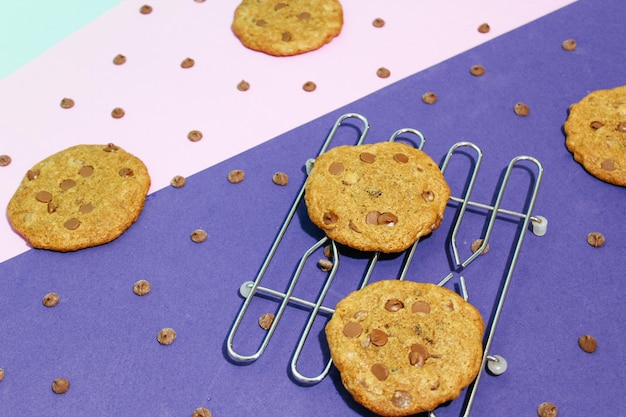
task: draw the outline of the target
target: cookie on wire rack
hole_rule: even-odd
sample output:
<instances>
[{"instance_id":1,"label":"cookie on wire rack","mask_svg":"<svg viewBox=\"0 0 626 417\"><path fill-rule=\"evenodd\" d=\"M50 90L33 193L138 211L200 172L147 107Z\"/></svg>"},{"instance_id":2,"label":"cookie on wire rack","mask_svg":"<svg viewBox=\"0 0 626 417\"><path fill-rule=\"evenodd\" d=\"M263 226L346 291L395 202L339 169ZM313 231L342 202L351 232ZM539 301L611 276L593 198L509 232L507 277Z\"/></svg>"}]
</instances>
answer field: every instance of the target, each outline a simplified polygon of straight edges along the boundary
<instances>
[{"instance_id":1,"label":"cookie on wire rack","mask_svg":"<svg viewBox=\"0 0 626 417\"><path fill-rule=\"evenodd\" d=\"M387 253L396 253L407 249L419 238L432 232L440 226L450 195L450 189L437 164L424 152L401 142L382 142L374 144L334 147L316 158L305 187L305 200L310 220L323 230L328 237L342 244L361 251L379 251Z\"/></svg>"},{"instance_id":2,"label":"cookie on wire rack","mask_svg":"<svg viewBox=\"0 0 626 417\"><path fill-rule=\"evenodd\" d=\"M463 389L475 379L480 369L483 354L482 343L484 323L478 310L453 291L431 284L397 280L383 280L371 284L350 294L339 302L325 330L333 363L340 372L342 383L355 400L370 410L382 416L406 416L433 410L440 405L458 397Z\"/></svg>"}]
</instances>

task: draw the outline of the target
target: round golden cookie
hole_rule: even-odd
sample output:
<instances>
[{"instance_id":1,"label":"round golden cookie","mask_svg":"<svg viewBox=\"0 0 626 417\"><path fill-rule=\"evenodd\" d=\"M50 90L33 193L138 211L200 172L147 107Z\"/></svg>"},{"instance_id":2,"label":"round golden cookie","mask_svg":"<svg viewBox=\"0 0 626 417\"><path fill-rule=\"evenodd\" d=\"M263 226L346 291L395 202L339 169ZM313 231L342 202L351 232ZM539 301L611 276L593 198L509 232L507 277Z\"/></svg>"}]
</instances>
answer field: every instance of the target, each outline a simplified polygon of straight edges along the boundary
<instances>
[{"instance_id":1,"label":"round golden cookie","mask_svg":"<svg viewBox=\"0 0 626 417\"><path fill-rule=\"evenodd\" d=\"M14 230L26 239L32 247L65 252L103 244L114 240L136 221L143 208L146 196L150 186L150 178L146 167L141 160L117 146L109 145L80 145L69 148L48 157L35 165L28 171L8 204L7 215Z\"/></svg>"},{"instance_id":2,"label":"round golden cookie","mask_svg":"<svg viewBox=\"0 0 626 417\"><path fill-rule=\"evenodd\" d=\"M457 398L462 390L472 382L479 372L483 354L482 345L484 323L478 310L453 291L431 284L394 280L386 280L374 283L352 293L338 303L334 313L325 330L333 363L340 372L342 383L355 400L370 410L382 416L405 416L433 410L443 403Z\"/></svg>"},{"instance_id":3,"label":"round golden cookie","mask_svg":"<svg viewBox=\"0 0 626 417\"><path fill-rule=\"evenodd\" d=\"M441 224L450 193L450 189L437 164L425 153L409 145L398 142L381 142L374 144L335 147L316 158L305 187L305 200L310 220L325 232L328 237L338 242L362 251L379 251L387 253L401 252L409 247L419 238L432 232Z\"/></svg>"},{"instance_id":4,"label":"round golden cookie","mask_svg":"<svg viewBox=\"0 0 626 417\"><path fill-rule=\"evenodd\" d=\"M281 1L269 0L243 0L236 9L232 25L232 29L235 34L246 47L275 56L290 56L304 53L318 49L340 34L343 24L343 11L339 0L322 0L316 1L294 0Z\"/></svg>"},{"instance_id":5,"label":"round golden cookie","mask_svg":"<svg viewBox=\"0 0 626 417\"><path fill-rule=\"evenodd\" d=\"M564 125L566 136L566 145L569 151L573 153L574 159L578 162L592 175L601 180L615 185L626 186L626 85L608 90L601 90L593 91L579 102L571 105L568 117Z\"/></svg>"}]
</instances>

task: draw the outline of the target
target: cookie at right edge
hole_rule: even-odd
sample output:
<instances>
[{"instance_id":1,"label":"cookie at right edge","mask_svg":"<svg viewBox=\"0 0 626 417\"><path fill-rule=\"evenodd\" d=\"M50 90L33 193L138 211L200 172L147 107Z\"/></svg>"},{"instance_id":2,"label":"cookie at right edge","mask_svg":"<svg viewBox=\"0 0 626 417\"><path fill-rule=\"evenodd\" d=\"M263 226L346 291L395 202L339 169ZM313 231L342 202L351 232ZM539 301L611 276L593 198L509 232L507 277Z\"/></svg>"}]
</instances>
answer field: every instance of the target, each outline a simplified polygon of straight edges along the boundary
<instances>
[{"instance_id":1,"label":"cookie at right edge","mask_svg":"<svg viewBox=\"0 0 626 417\"><path fill-rule=\"evenodd\" d=\"M305 200L310 220L323 230L329 238L360 251L378 251L386 253L403 252L419 238L431 233L440 226L450 195L450 189L437 164L424 152L401 142L379 142L381 143L350 146L340 146L330 149L316 158L305 187Z\"/></svg>"},{"instance_id":2,"label":"cookie at right edge","mask_svg":"<svg viewBox=\"0 0 626 417\"><path fill-rule=\"evenodd\" d=\"M453 291L431 284L397 280L384 280L369 285L350 294L337 304L334 313L325 330L333 363L339 371L343 385L356 401L377 414L384 416L406 416L433 410L443 403L454 399L477 377L482 361L482 338L484 330L484 322L478 310Z\"/></svg>"},{"instance_id":3,"label":"cookie at right edge","mask_svg":"<svg viewBox=\"0 0 626 417\"><path fill-rule=\"evenodd\" d=\"M593 91L579 102L571 105L568 117L564 125L566 136L566 145L569 151L573 153L574 159L578 162L592 175L601 180L616 185L626 187L626 86L622 86L611 89Z\"/></svg>"}]
</instances>

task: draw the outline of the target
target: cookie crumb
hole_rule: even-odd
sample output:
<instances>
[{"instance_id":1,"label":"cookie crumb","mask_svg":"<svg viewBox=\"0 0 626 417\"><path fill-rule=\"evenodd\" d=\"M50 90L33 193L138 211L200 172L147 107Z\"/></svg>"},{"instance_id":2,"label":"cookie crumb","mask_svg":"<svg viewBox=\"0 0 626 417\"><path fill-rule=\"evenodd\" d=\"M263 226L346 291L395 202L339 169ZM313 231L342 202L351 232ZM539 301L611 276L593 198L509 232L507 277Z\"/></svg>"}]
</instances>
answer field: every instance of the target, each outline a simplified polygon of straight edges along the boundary
<instances>
[{"instance_id":1,"label":"cookie crumb","mask_svg":"<svg viewBox=\"0 0 626 417\"><path fill-rule=\"evenodd\" d=\"M245 177L245 174L243 170L236 169L231 171L230 171L227 177L229 182L234 184L239 183L243 181Z\"/></svg>"},{"instance_id":2,"label":"cookie crumb","mask_svg":"<svg viewBox=\"0 0 626 417\"><path fill-rule=\"evenodd\" d=\"M554 404L550 402L543 402L538 406L537 413L539 417L556 417L558 413L558 409L555 404Z\"/></svg>"},{"instance_id":3,"label":"cookie crumb","mask_svg":"<svg viewBox=\"0 0 626 417\"><path fill-rule=\"evenodd\" d=\"M192 68L195 64L195 63L194 59L187 57L180 63L181 68L185 69Z\"/></svg>"},{"instance_id":4,"label":"cookie crumb","mask_svg":"<svg viewBox=\"0 0 626 417\"><path fill-rule=\"evenodd\" d=\"M528 116L530 112L530 108L526 104L522 102L517 102L514 107L514 111L518 116L522 116L523 117Z\"/></svg>"},{"instance_id":5,"label":"cookie crumb","mask_svg":"<svg viewBox=\"0 0 626 417\"><path fill-rule=\"evenodd\" d=\"M173 343L176 338L176 333L174 329L172 328L164 328L158 332L157 338L158 342L163 345L169 345Z\"/></svg>"},{"instance_id":6,"label":"cookie crumb","mask_svg":"<svg viewBox=\"0 0 626 417\"><path fill-rule=\"evenodd\" d=\"M487 23L483 23L477 27L479 28L477 29L479 33L488 33L490 30L490 25Z\"/></svg>"},{"instance_id":7,"label":"cookie crumb","mask_svg":"<svg viewBox=\"0 0 626 417\"><path fill-rule=\"evenodd\" d=\"M481 65L473 65L470 69L470 73L475 76L480 76L484 75L485 71L485 68Z\"/></svg>"},{"instance_id":8,"label":"cookie crumb","mask_svg":"<svg viewBox=\"0 0 626 417\"><path fill-rule=\"evenodd\" d=\"M125 62L126 64L126 56L122 55L124 54L119 54L114 57L113 62L116 65L123 65Z\"/></svg>"},{"instance_id":9,"label":"cookie crumb","mask_svg":"<svg viewBox=\"0 0 626 417\"><path fill-rule=\"evenodd\" d=\"M53 382L51 387L53 392L57 394L62 394L68 391L70 387L70 382L65 378L58 378L53 381Z\"/></svg>"},{"instance_id":10,"label":"cookie crumb","mask_svg":"<svg viewBox=\"0 0 626 417\"><path fill-rule=\"evenodd\" d=\"M151 290L151 286L150 282L144 279L143 279L136 281L133 287L133 291L136 295L141 296L147 295Z\"/></svg>"},{"instance_id":11,"label":"cookie crumb","mask_svg":"<svg viewBox=\"0 0 626 417\"><path fill-rule=\"evenodd\" d=\"M321 271L325 272L329 272L332 268L334 263L327 259L320 259L317 264Z\"/></svg>"},{"instance_id":12,"label":"cookie crumb","mask_svg":"<svg viewBox=\"0 0 626 417\"><path fill-rule=\"evenodd\" d=\"M573 51L576 49L577 45L576 41L573 39L566 39L568 40L563 41L561 47L562 45L562 49L566 51Z\"/></svg>"},{"instance_id":13,"label":"cookie crumb","mask_svg":"<svg viewBox=\"0 0 626 417\"><path fill-rule=\"evenodd\" d=\"M594 353L597 348L597 340L592 336L588 334L583 334L585 335L580 336L578 340L579 347L584 351L588 353Z\"/></svg>"},{"instance_id":14,"label":"cookie crumb","mask_svg":"<svg viewBox=\"0 0 626 417\"><path fill-rule=\"evenodd\" d=\"M372 25L377 28L381 28L384 27L385 23L385 21L381 18L376 18L372 21Z\"/></svg>"},{"instance_id":15,"label":"cookie crumb","mask_svg":"<svg viewBox=\"0 0 626 417\"><path fill-rule=\"evenodd\" d=\"M259 317L258 323L261 328L265 330L268 330L271 326L272 325L275 318L274 314L269 313L265 313Z\"/></svg>"},{"instance_id":16,"label":"cookie crumb","mask_svg":"<svg viewBox=\"0 0 626 417\"><path fill-rule=\"evenodd\" d=\"M75 102L73 99L65 97L65 98L62 99L60 103L61 108L65 109L69 109L75 106Z\"/></svg>"},{"instance_id":17,"label":"cookie crumb","mask_svg":"<svg viewBox=\"0 0 626 417\"><path fill-rule=\"evenodd\" d=\"M323 252L324 256L329 259L332 260L333 258L333 250L331 245L328 245L324 247Z\"/></svg>"},{"instance_id":18,"label":"cookie crumb","mask_svg":"<svg viewBox=\"0 0 626 417\"><path fill-rule=\"evenodd\" d=\"M204 407L199 407L201 408L196 408L192 414L192 417L211 417L212 415L211 411L208 409ZM194 1L198 2L202 2L205 0L194 0Z\"/></svg>"},{"instance_id":19,"label":"cookie crumb","mask_svg":"<svg viewBox=\"0 0 626 417\"><path fill-rule=\"evenodd\" d=\"M0 167L8 166L12 161L12 158L8 155L0 155Z\"/></svg>"},{"instance_id":20,"label":"cookie crumb","mask_svg":"<svg viewBox=\"0 0 626 417\"><path fill-rule=\"evenodd\" d=\"M201 229L196 229L191 233L190 237L193 242L197 243L201 243L207 240L207 232Z\"/></svg>"},{"instance_id":21,"label":"cookie crumb","mask_svg":"<svg viewBox=\"0 0 626 417\"><path fill-rule=\"evenodd\" d=\"M111 116L116 119L119 119L125 116L125 112L122 108L118 107L117 107L113 109L111 113Z\"/></svg>"},{"instance_id":22,"label":"cookie crumb","mask_svg":"<svg viewBox=\"0 0 626 417\"><path fill-rule=\"evenodd\" d=\"M177 175L173 177L170 183L172 187L176 188L180 188L184 186L186 183L186 179L185 177L180 175Z\"/></svg>"},{"instance_id":23,"label":"cookie crumb","mask_svg":"<svg viewBox=\"0 0 626 417\"><path fill-rule=\"evenodd\" d=\"M483 239L478 239L473 242L472 243L470 248L473 253L474 253L479 250L483 243ZM486 254L489 250L489 245L487 244L481 254L482 255Z\"/></svg>"},{"instance_id":24,"label":"cookie crumb","mask_svg":"<svg viewBox=\"0 0 626 417\"><path fill-rule=\"evenodd\" d=\"M384 79L389 77L390 75L390 70L384 67L380 67L377 71L376 73L379 78L383 78Z\"/></svg>"},{"instance_id":25,"label":"cookie crumb","mask_svg":"<svg viewBox=\"0 0 626 417\"><path fill-rule=\"evenodd\" d=\"M140 10L140 13L145 15L150 14L153 10L153 8L149 5L146 4L146 5L141 6Z\"/></svg>"},{"instance_id":26,"label":"cookie crumb","mask_svg":"<svg viewBox=\"0 0 626 417\"><path fill-rule=\"evenodd\" d=\"M422 95L422 101L427 104L434 104L437 100L438 99L437 95L433 92L427 92Z\"/></svg>"},{"instance_id":27,"label":"cookie crumb","mask_svg":"<svg viewBox=\"0 0 626 417\"><path fill-rule=\"evenodd\" d=\"M283 186L287 185L289 179L287 174L283 172L277 172L273 175L272 180L273 182L278 185Z\"/></svg>"},{"instance_id":28,"label":"cookie crumb","mask_svg":"<svg viewBox=\"0 0 626 417\"><path fill-rule=\"evenodd\" d=\"M42 300L42 304L47 307L53 307L57 305L59 301L59 297L57 293L52 292L45 295Z\"/></svg>"},{"instance_id":29,"label":"cookie crumb","mask_svg":"<svg viewBox=\"0 0 626 417\"><path fill-rule=\"evenodd\" d=\"M312 92L316 90L316 84L312 81L308 81L303 84L303 90L307 92Z\"/></svg>"},{"instance_id":30,"label":"cookie crumb","mask_svg":"<svg viewBox=\"0 0 626 417\"><path fill-rule=\"evenodd\" d=\"M587 243L592 246L598 248L596 247L600 247L604 246L605 242L605 238L603 234L599 232L592 232L587 235Z\"/></svg>"},{"instance_id":31,"label":"cookie crumb","mask_svg":"<svg viewBox=\"0 0 626 417\"><path fill-rule=\"evenodd\" d=\"M237 89L240 91L248 91L250 87L250 83L244 80L241 80L237 85Z\"/></svg>"},{"instance_id":32,"label":"cookie crumb","mask_svg":"<svg viewBox=\"0 0 626 417\"><path fill-rule=\"evenodd\" d=\"M188 134L187 136L188 140L192 142L196 142L200 141L203 137L203 134L198 130L191 130Z\"/></svg>"}]
</instances>

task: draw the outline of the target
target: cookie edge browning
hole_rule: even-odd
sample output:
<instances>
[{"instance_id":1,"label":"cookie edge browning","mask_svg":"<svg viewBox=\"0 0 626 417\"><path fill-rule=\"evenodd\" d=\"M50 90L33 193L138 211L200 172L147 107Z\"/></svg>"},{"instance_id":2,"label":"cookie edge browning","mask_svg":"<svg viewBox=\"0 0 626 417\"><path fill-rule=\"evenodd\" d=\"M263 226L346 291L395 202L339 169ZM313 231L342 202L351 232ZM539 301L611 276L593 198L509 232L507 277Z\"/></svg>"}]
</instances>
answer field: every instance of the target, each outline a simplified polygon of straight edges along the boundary
<instances>
[{"instance_id":1,"label":"cookie edge browning","mask_svg":"<svg viewBox=\"0 0 626 417\"><path fill-rule=\"evenodd\" d=\"M401 417L434 410L443 403L456 399L466 387L474 381L479 372L482 363L483 349L482 339L484 335L485 325L481 314L476 308L453 291L433 284L402 280L382 280L369 285L348 295L337 303L335 312L325 327L325 333L333 362L340 374L342 384L357 402L372 411L382 416L391 417ZM404 409L390 407L389 404L382 404L371 397L368 393L367 389L358 382L349 383L347 374L353 364L348 360L344 360L345 356L337 354L341 341L346 317L340 315L345 309L344 305L349 304L365 290L369 293L376 292L383 293L398 292L396 286L404 285L407 292L429 288L429 292L434 290L441 294L455 298L464 311L463 315L467 320L476 322L481 336L470 343L476 344L477 353L474 357L474 369L464 368L469 370L465 378L461 379L456 387L435 400L419 403L411 407Z\"/></svg>"},{"instance_id":2,"label":"cookie edge browning","mask_svg":"<svg viewBox=\"0 0 626 417\"><path fill-rule=\"evenodd\" d=\"M146 165L140 158L116 145L116 152L123 152L140 170L133 175L143 175L145 179L138 199L138 203L132 212L134 216L128 216L123 223L117 226L116 230L105 234L98 238L88 239L82 238L73 243L66 240L61 245L50 243L50 239L40 237L41 233L34 233L27 227L22 227L17 217L26 213L20 206L20 193L25 191L24 186L30 181L26 173L8 203L6 210L6 216L11 228L27 242L32 248L49 250L59 252L72 252L91 247L99 246L111 242L120 236L137 221L143 210L151 184L151 178ZM84 148L101 149L104 153L104 149L113 144L78 144L62 150L50 155L33 165L31 169L35 169L58 155L66 153L71 153Z\"/></svg>"},{"instance_id":3,"label":"cookie edge browning","mask_svg":"<svg viewBox=\"0 0 626 417\"><path fill-rule=\"evenodd\" d=\"M600 165L594 157L598 153L594 153L586 142L588 136L584 131L580 131L584 121L593 122L584 113L590 113L589 116L593 116L593 110L594 104L589 102L596 100L608 100L612 94L622 95L626 101L626 85L607 89L600 89L592 91L585 96L579 101L570 105L567 118L563 125L563 129L566 137L565 142L566 147L573 156L573 159L578 163L592 176L604 182L617 186L626 187L626 166L622 171L613 172L602 169ZM626 165L626 158L622 163ZM618 172L622 172L621 176Z\"/></svg>"},{"instance_id":4,"label":"cookie edge browning","mask_svg":"<svg viewBox=\"0 0 626 417\"><path fill-rule=\"evenodd\" d=\"M243 46L251 50L264 53L271 56L278 57L286 57L300 55L317 50L330 43L332 40L340 35L343 28L344 21L343 14L343 8L341 4L338 0L325 0L338 8L338 21L334 29L327 30L325 36L317 42L305 46L290 48L284 48L276 47L270 42L265 42L256 38L247 27L253 24L245 19L250 18L248 14L249 0L242 0L236 7L231 25L231 29L233 33Z\"/></svg>"}]
</instances>

